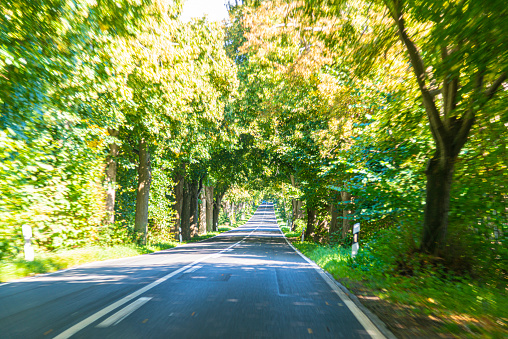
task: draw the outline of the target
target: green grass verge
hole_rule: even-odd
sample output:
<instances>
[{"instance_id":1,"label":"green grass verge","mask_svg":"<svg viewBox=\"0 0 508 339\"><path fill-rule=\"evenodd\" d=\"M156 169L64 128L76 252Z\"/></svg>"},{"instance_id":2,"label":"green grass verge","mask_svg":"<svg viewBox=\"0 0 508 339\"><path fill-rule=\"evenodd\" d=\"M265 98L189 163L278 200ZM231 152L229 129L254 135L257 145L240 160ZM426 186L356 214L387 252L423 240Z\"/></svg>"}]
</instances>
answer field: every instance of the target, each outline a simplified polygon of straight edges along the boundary
<instances>
[{"instance_id":1,"label":"green grass verge","mask_svg":"<svg viewBox=\"0 0 508 339\"><path fill-rule=\"evenodd\" d=\"M292 231L291 231L289 227L287 227L287 220L282 217L282 213L278 207L275 211L276 216L278 225L287 238L301 238L302 229L296 229Z\"/></svg>"},{"instance_id":2,"label":"green grass verge","mask_svg":"<svg viewBox=\"0 0 508 339\"><path fill-rule=\"evenodd\" d=\"M189 242L196 242L201 241L206 239L211 238L220 234L221 233L228 231L236 227L236 226L230 227L232 226L221 225L223 226L218 227L218 231L209 232L205 234L201 235L197 235L193 237L192 238Z\"/></svg>"}]
</instances>

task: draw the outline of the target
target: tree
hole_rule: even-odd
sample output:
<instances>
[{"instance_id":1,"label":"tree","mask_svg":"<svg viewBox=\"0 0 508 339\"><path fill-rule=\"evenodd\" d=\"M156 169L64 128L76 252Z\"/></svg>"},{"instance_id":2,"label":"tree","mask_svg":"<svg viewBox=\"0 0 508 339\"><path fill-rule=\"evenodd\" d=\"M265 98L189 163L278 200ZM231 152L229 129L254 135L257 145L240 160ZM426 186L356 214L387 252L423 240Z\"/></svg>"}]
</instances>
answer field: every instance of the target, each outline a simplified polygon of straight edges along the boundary
<instances>
[{"instance_id":1,"label":"tree","mask_svg":"<svg viewBox=\"0 0 508 339\"><path fill-rule=\"evenodd\" d=\"M34 231L39 246L49 249L86 243L97 238L104 213L104 199L101 186L102 173L105 155L102 150L106 137L106 129L112 125L113 118L100 99L115 81L115 77L107 71L116 39L130 35L128 27L135 26L137 19L144 16L145 4L126 3L119 9L113 1L105 1L95 4L84 1L8 1L0 4L0 104L1 108L0 129L6 133L0 151L3 162L15 165L5 172L20 173L20 177L14 181L2 172L0 179L1 185L10 182L11 189L2 191L2 213L17 215L24 210L23 216L17 220L1 217L2 223L0 228L14 230L6 237L11 239L5 243L14 249L22 238L19 225L26 223L34 226ZM18 191L16 198L3 192Z\"/></svg>"},{"instance_id":2,"label":"tree","mask_svg":"<svg viewBox=\"0 0 508 339\"><path fill-rule=\"evenodd\" d=\"M496 113L488 111L492 100L498 100L496 93L506 79L508 60L506 53L508 40L503 32L506 30L506 9L500 0L487 3L462 2L390 1L377 2L345 1L329 2L306 0L305 12L315 18L332 17L342 21L348 29L339 36L351 35L350 39L334 40L338 45L355 40L359 55L357 64L359 68L369 69L381 55L395 45L392 34L398 34L402 46L408 56L421 97L434 143L434 153L429 159L426 171L427 181L423 232L421 240L421 251L436 254L443 253L446 242L451 187L456 162L478 119L486 119ZM356 27L352 19L363 18L364 27ZM381 18L383 11L392 19L391 23ZM339 13L346 8L350 9L349 14L344 16ZM378 33L371 36L366 43L364 36L374 32Z\"/></svg>"}]
</instances>

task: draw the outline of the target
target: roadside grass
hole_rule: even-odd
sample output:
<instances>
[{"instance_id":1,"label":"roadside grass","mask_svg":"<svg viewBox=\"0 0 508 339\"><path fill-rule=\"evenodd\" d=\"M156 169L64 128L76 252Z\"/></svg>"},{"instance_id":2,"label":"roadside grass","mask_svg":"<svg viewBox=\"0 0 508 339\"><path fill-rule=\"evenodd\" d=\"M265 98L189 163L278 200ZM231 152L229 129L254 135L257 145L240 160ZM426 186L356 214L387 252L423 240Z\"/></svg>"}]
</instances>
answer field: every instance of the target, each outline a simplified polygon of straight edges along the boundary
<instances>
[{"instance_id":1,"label":"roadside grass","mask_svg":"<svg viewBox=\"0 0 508 339\"><path fill-rule=\"evenodd\" d=\"M491 287L487 285L482 286L467 278L452 276L443 278L440 273L431 271L423 271L410 276L397 275L392 269L385 267L372 265L373 260L368 261L375 252L368 250L360 251L357 257L353 260L350 254L350 250L343 247L322 245L308 242L293 242L294 246L328 272L349 289L355 292L365 292L384 301L400 306L411 316L437 324L435 331L443 335L464 338L508 338L508 297L505 290Z\"/></svg>"},{"instance_id":2,"label":"roadside grass","mask_svg":"<svg viewBox=\"0 0 508 339\"><path fill-rule=\"evenodd\" d=\"M92 262L129 257L155 252L175 247L181 244L177 241L171 241L162 243L154 243L145 245L127 244L123 245L103 246L93 245L72 249L59 250L52 252L40 252L36 253L34 261L26 261L22 254L6 260L0 261L0 282L5 282L29 276L53 272L64 269ZM252 216L253 212L247 213L245 219L239 220L231 226L224 224L219 226L217 231L193 237L189 242L182 242L182 244L195 242L210 238L244 224Z\"/></svg>"},{"instance_id":3,"label":"roadside grass","mask_svg":"<svg viewBox=\"0 0 508 339\"><path fill-rule=\"evenodd\" d=\"M302 233L301 229L298 228L292 231L291 231L289 227L287 227L287 222L285 221L279 208L276 208L275 211L276 216L278 225L287 238L300 238Z\"/></svg>"},{"instance_id":4,"label":"roadside grass","mask_svg":"<svg viewBox=\"0 0 508 339\"><path fill-rule=\"evenodd\" d=\"M186 242L188 243L196 242L211 238L220 234L221 233L226 232L238 226L233 226L233 227L225 225L221 225L223 226L218 227L218 231L209 232L205 234L195 236L189 241Z\"/></svg>"},{"instance_id":5,"label":"roadside grass","mask_svg":"<svg viewBox=\"0 0 508 339\"><path fill-rule=\"evenodd\" d=\"M291 232L289 227L284 226L282 227L281 228L282 232L284 233L287 238L300 238L302 233L296 230L292 231Z\"/></svg>"}]
</instances>

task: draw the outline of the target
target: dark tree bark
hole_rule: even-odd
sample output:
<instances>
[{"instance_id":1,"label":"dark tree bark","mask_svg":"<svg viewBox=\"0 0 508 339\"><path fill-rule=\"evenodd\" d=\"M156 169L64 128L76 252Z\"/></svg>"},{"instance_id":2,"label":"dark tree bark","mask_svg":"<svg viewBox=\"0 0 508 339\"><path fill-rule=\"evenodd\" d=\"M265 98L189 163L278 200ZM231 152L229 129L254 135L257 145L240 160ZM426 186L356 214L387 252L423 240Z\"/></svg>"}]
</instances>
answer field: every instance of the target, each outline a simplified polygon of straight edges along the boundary
<instances>
[{"instance_id":1,"label":"dark tree bark","mask_svg":"<svg viewBox=\"0 0 508 339\"><path fill-rule=\"evenodd\" d=\"M330 222L329 235L332 236L338 234L340 231L338 220L339 212L339 210L336 202L333 202L330 207L331 220Z\"/></svg>"},{"instance_id":2,"label":"dark tree bark","mask_svg":"<svg viewBox=\"0 0 508 339\"><path fill-rule=\"evenodd\" d=\"M342 215L342 230L341 235L342 239L344 239L351 228L351 222L349 218L350 213L350 209L349 205L351 201L351 194L348 192L342 191L341 194L341 199L343 204Z\"/></svg>"},{"instance_id":3,"label":"dark tree bark","mask_svg":"<svg viewBox=\"0 0 508 339\"><path fill-rule=\"evenodd\" d=\"M191 236L190 222L191 210L191 184L184 178L183 189L182 211L180 225L181 223L181 229L182 239L186 241L190 240Z\"/></svg>"},{"instance_id":4,"label":"dark tree bark","mask_svg":"<svg viewBox=\"0 0 508 339\"><path fill-rule=\"evenodd\" d=\"M206 232L212 232L213 228L213 205L214 207L213 195L214 187L210 186L205 186L206 206Z\"/></svg>"},{"instance_id":5,"label":"dark tree bark","mask_svg":"<svg viewBox=\"0 0 508 339\"><path fill-rule=\"evenodd\" d=\"M115 207L116 189L116 185L117 165L116 158L119 152L119 146L115 143L110 143L109 146L109 154L106 161L106 184L107 188L106 195L106 215L105 222L108 224L114 224L115 216ZM113 129L108 129L109 136L117 137L120 131Z\"/></svg>"},{"instance_id":6,"label":"dark tree bark","mask_svg":"<svg viewBox=\"0 0 508 339\"><path fill-rule=\"evenodd\" d=\"M200 190L199 201L200 199L199 210L199 218L198 216L199 222L199 229L198 234L202 235L207 233L206 222L206 210L207 204L205 192L205 187L201 187L203 188Z\"/></svg>"},{"instance_id":7,"label":"dark tree bark","mask_svg":"<svg viewBox=\"0 0 508 339\"><path fill-rule=\"evenodd\" d=\"M225 193L225 190L217 190L215 194L215 197L213 205L213 231L218 231L218 223L219 215L223 197Z\"/></svg>"},{"instance_id":8,"label":"dark tree bark","mask_svg":"<svg viewBox=\"0 0 508 339\"><path fill-rule=\"evenodd\" d=\"M213 221L212 230L214 231L218 231L218 219L220 211L220 200L218 204L217 201L218 199L216 198L213 204Z\"/></svg>"},{"instance_id":9,"label":"dark tree bark","mask_svg":"<svg viewBox=\"0 0 508 339\"><path fill-rule=\"evenodd\" d=\"M175 196L175 201L174 208L176 213L175 217L174 232L179 232L179 228L181 227L181 218L183 202L183 190L184 182L185 164L177 172L174 180L176 184L174 188Z\"/></svg>"},{"instance_id":10,"label":"dark tree bark","mask_svg":"<svg viewBox=\"0 0 508 339\"><path fill-rule=\"evenodd\" d=\"M292 232L294 230L296 225L295 222L298 219L303 219L302 202L296 199L292 199L292 221L291 228ZM290 178L292 186L296 188L298 187L295 176L291 175L290 174Z\"/></svg>"},{"instance_id":11,"label":"dark tree bark","mask_svg":"<svg viewBox=\"0 0 508 339\"><path fill-rule=\"evenodd\" d=\"M194 180L189 183L190 193L190 234L191 237L197 235L198 231L198 204L199 184L199 180Z\"/></svg>"},{"instance_id":12,"label":"dark tree bark","mask_svg":"<svg viewBox=\"0 0 508 339\"><path fill-rule=\"evenodd\" d=\"M454 169L454 161L451 160L443 165L436 159L434 158L429 161L426 171L427 182L426 185L426 201L424 219L424 225L421 248L428 252L437 254L442 245L446 242L450 196L451 187Z\"/></svg>"},{"instance_id":13,"label":"dark tree bark","mask_svg":"<svg viewBox=\"0 0 508 339\"><path fill-rule=\"evenodd\" d=\"M141 139L139 146L138 182L136 202L135 223L134 229L143 244L146 244L146 239L148 223L148 216L149 196L151 180L151 175L150 156L148 146L145 139Z\"/></svg>"},{"instance_id":14,"label":"dark tree bark","mask_svg":"<svg viewBox=\"0 0 508 339\"><path fill-rule=\"evenodd\" d=\"M313 238L315 237L316 219L316 211L314 207L314 206L308 204L307 207L307 224L305 232L305 238L308 239L311 237Z\"/></svg>"},{"instance_id":15,"label":"dark tree bark","mask_svg":"<svg viewBox=\"0 0 508 339\"><path fill-rule=\"evenodd\" d=\"M296 200L297 199L292 199L292 222L291 229L294 230L295 228L295 221L298 219L302 219L303 217L302 205L302 201Z\"/></svg>"}]
</instances>

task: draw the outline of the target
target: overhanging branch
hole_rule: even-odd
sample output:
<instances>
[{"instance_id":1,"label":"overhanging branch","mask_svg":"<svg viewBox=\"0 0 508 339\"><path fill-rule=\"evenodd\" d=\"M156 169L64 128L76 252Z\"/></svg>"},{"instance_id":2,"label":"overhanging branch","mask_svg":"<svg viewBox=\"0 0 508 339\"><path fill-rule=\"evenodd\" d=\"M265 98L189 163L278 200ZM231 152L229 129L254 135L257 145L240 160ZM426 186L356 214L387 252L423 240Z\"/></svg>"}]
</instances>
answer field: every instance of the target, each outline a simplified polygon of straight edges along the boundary
<instances>
[{"instance_id":1,"label":"overhanging branch","mask_svg":"<svg viewBox=\"0 0 508 339\"><path fill-rule=\"evenodd\" d=\"M506 79L507 77L507 73L505 72L503 72L494 82L485 92L485 96L487 100L489 100L494 96L498 89L501 85Z\"/></svg>"},{"instance_id":2,"label":"overhanging branch","mask_svg":"<svg viewBox=\"0 0 508 339\"><path fill-rule=\"evenodd\" d=\"M448 134L440 117L439 112L436 106L432 95L426 85L426 74L423 61L414 43L407 34L404 20L401 12L399 12L394 18L397 25L400 37L406 48L409 54L413 69L416 76L419 87L422 94L424 106L425 106L432 133L438 148L442 150L442 154L445 155L447 142L446 141Z\"/></svg>"}]
</instances>

